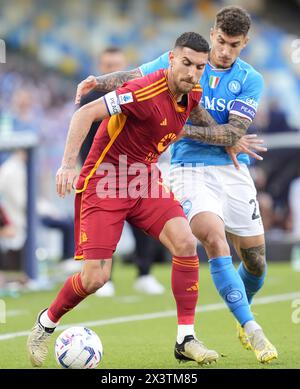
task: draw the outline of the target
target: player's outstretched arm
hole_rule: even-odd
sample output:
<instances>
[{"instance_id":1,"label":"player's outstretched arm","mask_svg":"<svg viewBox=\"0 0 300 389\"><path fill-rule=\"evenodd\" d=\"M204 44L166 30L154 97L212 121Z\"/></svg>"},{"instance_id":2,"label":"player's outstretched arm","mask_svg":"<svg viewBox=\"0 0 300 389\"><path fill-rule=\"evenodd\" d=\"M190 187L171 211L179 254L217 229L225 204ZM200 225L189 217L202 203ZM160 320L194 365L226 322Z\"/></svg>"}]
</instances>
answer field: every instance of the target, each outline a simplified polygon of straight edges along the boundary
<instances>
[{"instance_id":1,"label":"player's outstretched arm","mask_svg":"<svg viewBox=\"0 0 300 389\"><path fill-rule=\"evenodd\" d=\"M247 130L251 123L249 119L233 114L230 114L228 123L224 124L217 124L205 109L200 105L199 105L193 109L190 115L190 119L193 125L187 124L184 126L185 136L202 141L206 143L222 146L234 146L241 137L246 134Z\"/></svg>"},{"instance_id":2,"label":"player's outstretched arm","mask_svg":"<svg viewBox=\"0 0 300 389\"><path fill-rule=\"evenodd\" d=\"M77 178L76 165L77 159L81 146L89 131L93 122L102 120L109 116L104 99L100 98L82 107L73 114L70 124L68 133L63 157L61 166L58 170L56 176L56 189L59 196L63 197L70 192L76 183Z\"/></svg>"},{"instance_id":3,"label":"player's outstretched arm","mask_svg":"<svg viewBox=\"0 0 300 389\"><path fill-rule=\"evenodd\" d=\"M78 84L77 89L75 100L75 104L79 104L81 97L93 90L108 92L112 91L123 85L126 82L137 78L141 78L142 74L139 68L128 71L120 71L104 75L97 77L91 75L82 81Z\"/></svg>"}]
</instances>

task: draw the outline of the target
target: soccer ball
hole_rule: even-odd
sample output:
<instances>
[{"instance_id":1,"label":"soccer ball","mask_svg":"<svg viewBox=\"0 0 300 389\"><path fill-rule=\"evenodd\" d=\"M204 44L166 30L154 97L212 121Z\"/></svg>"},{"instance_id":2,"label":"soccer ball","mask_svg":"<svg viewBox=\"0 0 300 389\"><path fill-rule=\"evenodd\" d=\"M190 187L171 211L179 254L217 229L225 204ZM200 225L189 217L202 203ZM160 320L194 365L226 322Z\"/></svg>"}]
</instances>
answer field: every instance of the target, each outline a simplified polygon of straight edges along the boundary
<instances>
[{"instance_id":1,"label":"soccer ball","mask_svg":"<svg viewBox=\"0 0 300 389\"><path fill-rule=\"evenodd\" d=\"M88 328L82 327L73 327L67 329L58 336L55 345L55 355L58 365L64 368L73 369L92 369L98 367L103 355L103 347L101 341L95 332Z\"/></svg>"}]
</instances>

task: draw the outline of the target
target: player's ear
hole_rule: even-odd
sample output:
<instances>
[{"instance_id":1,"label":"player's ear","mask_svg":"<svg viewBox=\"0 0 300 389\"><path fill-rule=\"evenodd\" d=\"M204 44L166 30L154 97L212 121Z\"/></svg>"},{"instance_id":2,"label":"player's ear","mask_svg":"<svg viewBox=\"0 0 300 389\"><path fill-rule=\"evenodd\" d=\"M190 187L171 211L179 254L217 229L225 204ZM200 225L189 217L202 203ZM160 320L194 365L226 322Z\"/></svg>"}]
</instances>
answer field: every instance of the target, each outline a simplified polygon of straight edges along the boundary
<instances>
[{"instance_id":1,"label":"player's ear","mask_svg":"<svg viewBox=\"0 0 300 389\"><path fill-rule=\"evenodd\" d=\"M244 48L245 48L248 43L250 39L249 36L246 36L244 39L243 49Z\"/></svg>"},{"instance_id":2,"label":"player's ear","mask_svg":"<svg viewBox=\"0 0 300 389\"><path fill-rule=\"evenodd\" d=\"M174 56L174 51L172 50L170 51L169 52L169 62L171 66L173 65L175 54Z\"/></svg>"}]
</instances>

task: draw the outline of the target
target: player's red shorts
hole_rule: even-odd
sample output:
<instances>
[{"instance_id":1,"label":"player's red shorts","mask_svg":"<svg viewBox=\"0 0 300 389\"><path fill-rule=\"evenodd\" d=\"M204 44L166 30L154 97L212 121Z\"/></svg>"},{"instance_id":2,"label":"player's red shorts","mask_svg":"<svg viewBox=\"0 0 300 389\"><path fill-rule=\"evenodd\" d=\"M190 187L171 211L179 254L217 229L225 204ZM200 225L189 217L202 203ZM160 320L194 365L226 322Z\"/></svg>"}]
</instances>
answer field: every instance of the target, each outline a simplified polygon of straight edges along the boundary
<instances>
[{"instance_id":1,"label":"player's red shorts","mask_svg":"<svg viewBox=\"0 0 300 389\"><path fill-rule=\"evenodd\" d=\"M75 201L75 259L106 259L111 258L120 239L125 220L137 227L143 230L154 238L158 238L166 222L175 217L181 217L186 218L180 203L175 199L173 193L171 193L163 186L161 178L157 181L149 183L148 194L155 184L160 188L158 196L150 196L133 198L127 195L126 198L104 198L97 188L97 179L91 179L86 187L85 191L76 194Z\"/></svg>"}]
</instances>

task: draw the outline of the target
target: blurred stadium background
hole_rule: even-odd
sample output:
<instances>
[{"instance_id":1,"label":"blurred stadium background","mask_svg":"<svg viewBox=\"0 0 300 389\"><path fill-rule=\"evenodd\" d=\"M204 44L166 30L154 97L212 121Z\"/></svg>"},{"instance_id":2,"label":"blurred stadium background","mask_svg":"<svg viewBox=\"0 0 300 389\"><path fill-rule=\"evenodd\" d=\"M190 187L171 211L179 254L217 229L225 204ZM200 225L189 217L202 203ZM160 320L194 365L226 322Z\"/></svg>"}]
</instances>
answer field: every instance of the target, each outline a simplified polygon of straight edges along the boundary
<instances>
[{"instance_id":1,"label":"blurred stadium background","mask_svg":"<svg viewBox=\"0 0 300 389\"><path fill-rule=\"evenodd\" d=\"M77 84L90 74L97 74L97 60L100 52L108 46L118 46L125 50L130 69L158 56L170 48L178 35L185 31L198 31L208 39L215 13L222 6L232 4L244 6L251 14L253 19L249 44L241 56L263 74L265 81L265 91L251 131L261 134L269 150L263 161L250 167L257 186L267 238L268 261L286 261L292 272L300 271L300 27L300 1L254 0L219 1L199 0L52 0L14 0L8 1L0 0L0 119L0 203L2 211L0 229L0 297L17 297L24 292L51 288L69 271L73 269L71 261L62 261L70 250L68 244L72 239L69 228L72 223L73 203L71 198L60 200L55 193L54 177L62 156L64 144L70 118L75 108L73 103ZM124 262L130 262L135 243L130 231L126 229L117 253ZM168 255L163 255L157 262L168 262ZM206 259L200 246L201 260ZM58 226L53 220L61 222Z\"/></svg>"}]
</instances>

